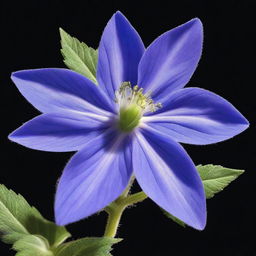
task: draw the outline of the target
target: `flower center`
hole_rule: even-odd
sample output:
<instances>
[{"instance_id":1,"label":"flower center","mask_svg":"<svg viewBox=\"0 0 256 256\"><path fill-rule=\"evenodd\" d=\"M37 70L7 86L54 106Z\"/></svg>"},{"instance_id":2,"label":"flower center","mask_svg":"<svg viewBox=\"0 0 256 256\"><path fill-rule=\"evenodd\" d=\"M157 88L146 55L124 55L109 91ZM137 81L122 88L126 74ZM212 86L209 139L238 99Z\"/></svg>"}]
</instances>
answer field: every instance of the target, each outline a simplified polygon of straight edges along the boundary
<instances>
[{"instance_id":1,"label":"flower center","mask_svg":"<svg viewBox=\"0 0 256 256\"><path fill-rule=\"evenodd\" d=\"M161 103L154 103L149 93L143 94L143 88L139 88L136 84L133 88L130 82L123 82L120 87L115 93L116 98L115 100L119 107L119 115L118 126L121 131L125 132L129 132L138 126L141 118L145 113L150 112L154 112L161 107Z\"/></svg>"}]
</instances>

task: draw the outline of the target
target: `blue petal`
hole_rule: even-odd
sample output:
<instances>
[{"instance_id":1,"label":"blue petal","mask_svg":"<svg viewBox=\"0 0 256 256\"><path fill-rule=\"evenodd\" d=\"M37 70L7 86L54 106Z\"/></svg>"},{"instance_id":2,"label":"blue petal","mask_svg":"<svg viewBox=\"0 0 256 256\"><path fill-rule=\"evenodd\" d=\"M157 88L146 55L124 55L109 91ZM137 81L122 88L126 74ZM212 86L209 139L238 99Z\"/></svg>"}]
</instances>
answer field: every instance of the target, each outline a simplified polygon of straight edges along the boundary
<instances>
[{"instance_id":1,"label":"blue petal","mask_svg":"<svg viewBox=\"0 0 256 256\"><path fill-rule=\"evenodd\" d=\"M128 138L119 137L116 133L108 130L96 138L88 142L83 149L74 156L67 165L58 185L55 204L55 215L57 224L64 225L77 221L95 213L105 207L119 196L127 186L132 173L131 158L131 150L128 143Z\"/></svg>"},{"instance_id":2,"label":"blue petal","mask_svg":"<svg viewBox=\"0 0 256 256\"><path fill-rule=\"evenodd\" d=\"M165 33L158 38L148 47L143 56L139 65L138 84L139 86L152 93L151 95L154 100L158 102L164 103L164 97L176 89L184 87L190 79L196 68L201 55L202 49L203 34L202 25L199 19L194 19L188 22Z\"/></svg>"},{"instance_id":3,"label":"blue petal","mask_svg":"<svg viewBox=\"0 0 256 256\"><path fill-rule=\"evenodd\" d=\"M157 130L159 130L171 136L176 141L185 143L202 145L220 142L221 141L226 140L242 132L249 126L248 122L236 108L223 98L209 91L198 88L185 88L177 91L168 97L168 102L157 114L146 117L143 119L148 125Z\"/></svg>"},{"instance_id":4,"label":"blue petal","mask_svg":"<svg viewBox=\"0 0 256 256\"><path fill-rule=\"evenodd\" d=\"M142 130L142 134L138 133L133 145L133 166L136 178L143 191L155 202L161 207L190 226L200 230L204 229L206 222L206 201L202 182L196 169L192 161L182 147L168 136L162 135L160 133Z\"/></svg>"},{"instance_id":5,"label":"blue petal","mask_svg":"<svg viewBox=\"0 0 256 256\"><path fill-rule=\"evenodd\" d=\"M89 117L82 113L70 112L63 113L51 113L43 114L29 121L9 135L9 139L22 145L30 148L39 150L57 152L75 151L81 149L86 143L90 139L99 135L106 127L110 126L109 122L110 122L109 118L91 114Z\"/></svg>"},{"instance_id":6,"label":"blue petal","mask_svg":"<svg viewBox=\"0 0 256 256\"><path fill-rule=\"evenodd\" d=\"M115 99L115 92L120 86L122 82L126 81L130 81L132 85L137 84L137 79L138 65L142 55L144 51L144 46L137 32L131 25L127 19L119 12L118 12L112 16L105 29L102 36L99 48L99 55L97 75L97 80L99 84L109 95L111 99Z\"/></svg>"},{"instance_id":7,"label":"blue petal","mask_svg":"<svg viewBox=\"0 0 256 256\"><path fill-rule=\"evenodd\" d=\"M50 68L48 69L40 69L19 71L12 74L12 79L21 93L35 108L44 113L48 113L60 111L64 109L69 109L90 112L95 112L105 115L106 110L112 112L111 104L108 98L102 90L91 82L90 80L83 76L67 69L60 69Z\"/></svg>"}]
</instances>

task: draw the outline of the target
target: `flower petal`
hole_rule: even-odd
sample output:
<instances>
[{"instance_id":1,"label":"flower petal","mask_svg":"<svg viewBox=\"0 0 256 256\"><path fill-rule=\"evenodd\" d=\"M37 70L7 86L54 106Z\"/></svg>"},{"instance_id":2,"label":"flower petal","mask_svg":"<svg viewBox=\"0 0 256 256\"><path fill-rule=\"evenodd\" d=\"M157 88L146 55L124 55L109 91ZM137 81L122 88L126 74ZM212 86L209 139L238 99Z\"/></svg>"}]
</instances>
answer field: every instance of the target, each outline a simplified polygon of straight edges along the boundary
<instances>
[{"instance_id":1,"label":"flower petal","mask_svg":"<svg viewBox=\"0 0 256 256\"><path fill-rule=\"evenodd\" d=\"M100 44L99 49L99 55L97 75L97 80L100 86L102 86L109 95L111 99L115 99L115 90L118 89L122 82L130 81L132 85L137 84L137 80L138 66L139 62L144 51L144 47L143 43L141 39L136 31L125 17L120 12L116 12L112 17L108 23L103 33Z\"/></svg>"},{"instance_id":2,"label":"flower petal","mask_svg":"<svg viewBox=\"0 0 256 256\"><path fill-rule=\"evenodd\" d=\"M158 112L159 114L148 116L143 119L148 125L157 130L159 130L171 136L176 141L185 143L202 145L220 142L221 141L226 140L242 132L248 127L249 123L236 108L223 98L209 91L198 88L186 88L177 91L170 96L169 95L168 103Z\"/></svg>"},{"instance_id":3,"label":"flower petal","mask_svg":"<svg viewBox=\"0 0 256 256\"><path fill-rule=\"evenodd\" d=\"M87 112L96 112L99 114L105 115L107 110L111 112L111 103L108 98L102 90L85 77L75 72L65 69L48 68L46 69L40 69L19 71L12 74L12 79L21 93L35 108L44 113L56 112L65 109L69 109Z\"/></svg>"},{"instance_id":4,"label":"flower petal","mask_svg":"<svg viewBox=\"0 0 256 256\"><path fill-rule=\"evenodd\" d=\"M176 89L184 87L190 79L196 68L201 55L202 49L203 33L202 24L199 19L192 19L192 20L165 33L156 39L146 50L139 64L138 83L139 86L150 92L153 99L158 102L164 103L165 96Z\"/></svg>"},{"instance_id":5,"label":"flower petal","mask_svg":"<svg viewBox=\"0 0 256 256\"><path fill-rule=\"evenodd\" d=\"M96 138L88 142L83 149L76 154L67 165L58 184L55 206L55 215L57 224L64 225L74 222L93 214L105 207L119 196L127 186L132 173L131 156L131 150L127 141L130 138L119 137L115 132L107 130Z\"/></svg>"},{"instance_id":6,"label":"flower petal","mask_svg":"<svg viewBox=\"0 0 256 256\"><path fill-rule=\"evenodd\" d=\"M177 143L171 140L169 136L162 135L157 132L152 132L149 130L142 130L142 134L138 133L133 145L133 152L132 156L133 160L133 166L136 178L143 191L154 201L161 207L171 214L193 227L200 230L204 229L206 222L206 201L202 182L196 169L192 161L182 147Z\"/></svg>"},{"instance_id":7,"label":"flower petal","mask_svg":"<svg viewBox=\"0 0 256 256\"><path fill-rule=\"evenodd\" d=\"M100 134L105 128L110 126L109 122L110 122L109 118L91 114L91 116L87 116L81 113L69 112L63 113L49 113L40 115L26 123L9 135L9 139L22 145L30 148L39 150L57 152L75 151L81 149L86 143L90 139Z\"/></svg>"}]
</instances>

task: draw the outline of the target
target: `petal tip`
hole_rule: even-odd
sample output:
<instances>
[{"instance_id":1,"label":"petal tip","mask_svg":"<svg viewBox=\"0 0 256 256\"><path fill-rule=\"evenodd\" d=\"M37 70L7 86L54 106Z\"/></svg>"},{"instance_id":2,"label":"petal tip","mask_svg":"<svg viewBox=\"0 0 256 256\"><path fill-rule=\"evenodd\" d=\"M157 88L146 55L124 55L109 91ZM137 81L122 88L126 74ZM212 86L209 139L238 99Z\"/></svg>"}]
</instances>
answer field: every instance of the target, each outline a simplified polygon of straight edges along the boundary
<instances>
[{"instance_id":1,"label":"petal tip","mask_svg":"<svg viewBox=\"0 0 256 256\"><path fill-rule=\"evenodd\" d=\"M119 10L118 9L115 13L115 15L119 15L123 16L123 13Z\"/></svg>"},{"instance_id":2,"label":"petal tip","mask_svg":"<svg viewBox=\"0 0 256 256\"><path fill-rule=\"evenodd\" d=\"M15 79L16 78L17 79L22 78L22 75L29 72L30 71L34 71L32 70L17 70L19 71L15 71L11 73L11 79Z\"/></svg>"},{"instance_id":3,"label":"petal tip","mask_svg":"<svg viewBox=\"0 0 256 256\"><path fill-rule=\"evenodd\" d=\"M117 21L123 22L121 21L129 22L125 15L120 11L118 10L113 16L115 20L115 21L119 22Z\"/></svg>"},{"instance_id":4,"label":"petal tip","mask_svg":"<svg viewBox=\"0 0 256 256\"><path fill-rule=\"evenodd\" d=\"M192 19L189 21L191 22L199 24L202 24L201 20L199 19L201 18L196 17Z\"/></svg>"},{"instance_id":5,"label":"petal tip","mask_svg":"<svg viewBox=\"0 0 256 256\"><path fill-rule=\"evenodd\" d=\"M15 137L16 131L11 132L8 136L8 139L13 142L16 142L16 135Z\"/></svg>"},{"instance_id":6,"label":"petal tip","mask_svg":"<svg viewBox=\"0 0 256 256\"><path fill-rule=\"evenodd\" d=\"M195 225L193 227L198 230L201 231L205 229L207 220L206 215L206 213L205 213L203 218L199 220L199 222Z\"/></svg>"},{"instance_id":7,"label":"petal tip","mask_svg":"<svg viewBox=\"0 0 256 256\"><path fill-rule=\"evenodd\" d=\"M198 17L194 18L187 22L186 24L192 27L195 26L199 29L202 30L203 30L203 25L202 21L198 18L196 18Z\"/></svg>"},{"instance_id":8,"label":"petal tip","mask_svg":"<svg viewBox=\"0 0 256 256\"><path fill-rule=\"evenodd\" d=\"M236 134L238 134L244 131L248 128L249 128L250 124L248 120L239 112L238 113L239 120L237 120L237 124L239 124L240 129L238 133Z\"/></svg>"},{"instance_id":9,"label":"petal tip","mask_svg":"<svg viewBox=\"0 0 256 256\"><path fill-rule=\"evenodd\" d=\"M204 230L206 226L207 220L206 200L207 199L204 199L204 202L198 210L197 208L197 212L194 216L194 218L190 219L190 222L188 223L187 224L193 228L200 231Z\"/></svg>"},{"instance_id":10,"label":"petal tip","mask_svg":"<svg viewBox=\"0 0 256 256\"><path fill-rule=\"evenodd\" d=\"M243 132L248 129L250 125L248 121L247 122L247 123L242 124L241 127L240 131L236 134L235 135L235 136Z\"/></svg>"},{"instance_id":11,"label":"petal tip","mask_svg":"<svg viewBox=\"0 0 256 256\"><path fill-rule=\"evenodd\" d=\"M199 32L200 30L202 34L203 29L203 25L200 19L196 17L195 17L184 24L180 26L184 26L183 25L189 29L191 29L193 27L197 29L198 29Z\"/></svg>"},{"instance_id":12,"label":"petal tip","mask_svg":"<svg viewBox=\"0 0 256 256\"><path fill-rule=\"evenodd\" d=\"M40 70L38 69L27 69L25 70L21 70L13 72L12 72L10 77L11 79L18 88L19 88L19 87L21 83L21 82L25 81L29 81L31 76L34 72Z\"/></svg>"},{"instance_id":13,"label":"petal tip","mask_svg":"<svg viewBox=\"0 0 256 256\"><path fill-rule=\"evenodd\" d=\"M204 230L206 226L206 222L202 224L200 224L194 227L195 229L199 231L203 231Z\"/></svg>"},{"instance_id":14,"label":"petal tip","mask_svg":"<svg viewBox=\"0 0 256 256\"><path fill-rule=\"evenodd\" d=\"M245 127L246 130L250 125L249 121L243 116L243 124Z\"/></svg>"},{"instance_id":15,"label":"petal tip","mask_svg":"<svg viewBox=\"0 0 256 256\"><path fill-rule=\"evenodd\" d=\"M196 212L197 212L192 219L191 218L189 223L187 223L187 224L197 230L199 230L201 231L205 229L207 220L206 200L205 198L204 198L202 203L200 207L201 208L198 208Z\"/></svg>"},{"instance_id":16,"label":"petal tip","mask_svg":"<svg viewBox=\"0 0 256 256\"><path fill-rule=\"evenodd\" d=\"M19 73L22 71L14 71L16 72L12 72L10 77L13 82L15 82L16 79L19 79Z\"/></svg>"}]
</instances>

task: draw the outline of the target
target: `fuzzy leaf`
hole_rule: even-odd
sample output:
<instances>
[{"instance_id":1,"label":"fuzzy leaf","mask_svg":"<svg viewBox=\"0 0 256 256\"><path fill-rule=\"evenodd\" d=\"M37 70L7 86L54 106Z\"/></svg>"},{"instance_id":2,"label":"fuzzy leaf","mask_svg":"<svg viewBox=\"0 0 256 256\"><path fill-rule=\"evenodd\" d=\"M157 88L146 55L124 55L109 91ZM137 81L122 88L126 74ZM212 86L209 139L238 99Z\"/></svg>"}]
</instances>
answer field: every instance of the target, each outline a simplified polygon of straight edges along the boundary
<instances>
[{"instance_id":1,"label":"fuzzy leaf","mask_svg":"<svg viewBox=\"0 0 256 256\"><path fill-rule=\"evenodd\" d=\"M220 192L221 191L226 187L234 180L244 172L243 170L233 169L223 167L219 165L215 165L209 164L207 165L198 165L197 168L203 183L206 196L207 200L208 199L212 198L215 194ZM178 224L184 227L186 226L185 223L180 220L169 213L162 209L164 213L167 217L171 219Z\"/></svg>"},{"instance_id":2,"label":"fuzzy leaf","mask_svg":"<svg viewBox=\"0 0 256 256\"><path fill-rule=\"evenodd\" d=\"M48 240L50 246L56 246L62 243L66 239L71 235L66 231L65 227L61 227L43 218L36 208L30 206L27 202L22 196L17 194L11 190L8 190L4 185L0 185L0 237L5 243L12 244L24 237L28 235L38 235L42 236Z\"/></svg>"},{"instance_id":3,"label":"fuzzy leaf","mask_svg":"<svg viewBox=\"0 0 256 256\"><path fill-rule=\"evenodd\" d=\"M54 255L59 256L111 256L110 252L112 249L112 245L119 242L122 239L117 239L111 238L104 237L100 238L84 238L74 241L63 244L57 248L54 252Z\"/></svg>"},{"instance_id":4,"label":"fuzzy leaf","mask_svg":"<svg viewBox=\"0 0 256 256\"><path fill-rule=\"evenodd\" d=\"M207 200L208 199L212 198L215 194L220 192L221 191L226 187L233 181L241 175L244 171L242 170L226 168L219 165L215 165L209 164L207 165L199 165L198 164L197 169L203 182L206 196Z\"/></svg>"},{"instance_id":5,"label":"fuzzy leaf","mask_svg":"<svg viewBox=\"0 0 256 256\"><path fill-rule=\"evenodd\" d=\"M98 55L98 51L90 47L89 47L84 43L73 37L72 37L62 29L60 27L61 45L62 47L61 52L64 58L64 62L68 68L69 67L72 70L77 72L83 75L92 81L96 84L97 82L96 78L96 74Z\"/></svg>"},{"instance_id":6,"label":"fuzzy leaf","mask_svg":"<svg viewBox=\"0 0 256 256\"><path fill-rule=\"evenodd\" d=\"M38 256L54 256L53 252L51 251L47 240L42 237L34 235L27 235L25 236L14 243L13 248L13 249L17 251L16 256L31 256L29 255Z\"/></svg>"}]
</instances>

